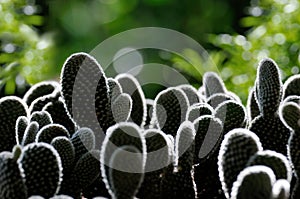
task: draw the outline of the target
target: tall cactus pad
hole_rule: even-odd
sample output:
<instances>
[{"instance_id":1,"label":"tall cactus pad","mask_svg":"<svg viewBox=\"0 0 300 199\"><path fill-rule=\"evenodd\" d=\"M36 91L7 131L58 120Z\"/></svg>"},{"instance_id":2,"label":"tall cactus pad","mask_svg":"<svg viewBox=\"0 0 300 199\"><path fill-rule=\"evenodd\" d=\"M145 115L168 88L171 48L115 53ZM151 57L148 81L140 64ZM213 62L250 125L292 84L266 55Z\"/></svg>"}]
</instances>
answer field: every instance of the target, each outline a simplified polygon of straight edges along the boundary
<instances>
[{"instance_id":1,"label":"tall cactus pad","mask_svg":"<svg viewBox=\"0 0 300 199\"><path fill-rule=\"evenodd\" d=\"M257 101L255 97L255 94L254 89L251 89L248 96L247 107L248 114L249 120L250 121L251 121L255 118L260 115L260 112L259 107Z\"/></svg>"},{"instance_id":2,"label":"tall cactus pad","mask_svg":"<svg viewBox=\"0 0 300 199\"><path fill-rule=\"evenodd\" d=\"M213 94L220 93L225 93L226 91L226 89L223 81L222 80L216 73L212 72L207 72L206 74L205 72L203 79L203 83L205 90L205 94L207 98L213 95Z\"/></svg>"},{"instance_id":3,"label":"tall cactus pad","mask_svg":"<svg viewBox=\"0 0 300 199\"><path fill-rule=\"evenodd\" d=\"M192 122L193 122L198 118L204 115L213 115L214 113L214 112L213 108L209 105L205 103L196 103L189 107L187 112L186 119Z\"/></svg>"},{"instance_id":4,"label":"tall cactus pad","mask_svg":"<svg viewBox=\"0 0 300 199\"><path fill-rule=\"evenodd\" d=\"M284 179L290 182L292 177L292 172L289 161L286 157L279 153L277 153L273 151L265 150L267 151L260 151L258 152L250 158L246 166L262 165L266 166L272 169L276 177L276 179Z\"/></svg>"},{"instance_id":5,"label":"tall cactus pad","mask_svg":"<svg viewBox=\"0 0 300 199\"><path fill-rule=\"evenodd\" d=\"M117 97L123 92L122 89L122 88L119 82L116 80L112 78L107 78L107 80L109 88L109 94L111 101L114 101L116 98Z\"/></svg>"},{"instance_id":6,"label":"tall cactus pad","mask_svg":"<svg viewBox=\"0 0 300 199\"><path fill-rule=\"evenodd\" d=\"M298 74L299 75L294 75L287 79L283 86L284 98L287 98L288 96L297 95L295 96L300 96L300 75Z\"/></svg>"},{"instance_id":7,"label":"tall cactus pad","mask_svg":"<svg viewBox=\"0 0 300 199\"><path fill-rule=\"evenodd\" d=\"M118 123L119 122L124 122L128 120L130 116L132 108L132 103L133 103L131 98L128 94L124 93L123 93L116 97L116 98L112 103L112 111L114 120Z\"/></svg>"},{"instance_id":8,"label":"tall cactus pad","mask_svg":"<svg viewBox=\"0 0 300 199\"><path fill-rule=\"evenodd\" d=\"M208 98L207 99L207 103L215 109L218 105L226 101L231 100L236 101L233 97L225 93L218 93L214 94Z\"/></svg>"},{"instance_id":9,"label":"tall cactus pad","mask_svg":"<svg viewBox=\"0 0 300 199\"><path fill-rule=\"evenodd\" d=\"M239 173L245 168L250 157L257 152L262 150L262 147L258 137L252 132L245 129L235 129L226 134L221 146L218 158L218 167L220 180L222 184L222 188L227 198L231 197L230 196L231 190L233 184L236 180Z\"/></svg>"},{"instance_id":10,"label":"tall cactus pad","mask_svg":"<svg viewBox=\"0 0 300 199\"><path fill-rule=\"evenodd\" d=\"M38 123L34 121L35 122L30 122L26 129L22 140L21 145L24 146L31 143L35 142L36 136L38 132L39 128L39 124Z\"/></svg>"},{"instance_id":11,"label":"tall cactus pad","mask_svg":"<svg viewBox=\"0 0 300 199\"><path fill-rule=\"evenodd\" d=\"M200 97L199 97L196 89L192 86L188 84L182 84L184 85L179 85L178 88L182 90L186 95L188 99L190 105L197 104L195 103L199 103L201 102Z\"/></svg>"},{"instance_id":12,"label":"tall cactus pad","mask_svg":"<svg viewBox=\"0 0 300 199\"><path fill-rule=\"evenodd\" d=\"M18 165L12 154L8 152L1 152L0 155L0 198L3 199L12 199L16 198L21 199L27 199L27 190L23 179L22 178Z\"/></svg>"},{"instance_id":13,"label":"tall cactus pad","mask_svg":"<svg viewBox=\"0 0 300 199\"><path fill-rule=\"evenodd\" d=\"M21 116L17 118L15 130L16 136L16 142L18 145L21 144L25 131L28 125L28 121L27 117L23 116Z\"/></svg>"},{"instance_id":14,"label":"tall cactus pad","mask_svg":"<svg viewBox=\"0 0 300 199\"><path fill-rule=\"evenodd\" d=\"M279 104L281 100L282 94L282 84L279 72L279 68L278 67L274 61L270 59L263 59L260 63L258 68L256 84L257 94L256 98L257 98L260 111L264 116L269 115L274 115L274 113L278 110Z\"/></svg>"},{"instance_id":15,"label":"tall cactus pad","mask_svg":"<svg viewBox=\"0 0 300 199\"><path fill-rule=\"evenodd\" d=\"M110 193L113 199L133 199L137 192L142 182L144 173L144 163L143 156L137 148L133 146L124 146L115 150L110 159L109 164L109 181Z\"/></svg>"},{"instance_id":16,"label":"tall cactus pad","mask_svg":"<svg viewBox=\"0 0 300 199\"><path fill-rule=\"evenodd\" d=\"M30 117L30 122L34 122L34 121L38 123L40 129L45 126L50 124L54 122L53 121L50 114L48 112L44 111L38 111L33 113L32 113Z\"/></svg>"},{"instance_id":17,"label":"tall cactus pad","mask_svg":"<svg viewBox=\"0 0 300 199\"><path fill-rule=\"evenodd\" d=\"M200 163L206 160L207 159L218 149L223 137L223 128L222 124L220 120L211 116L203 116L194 121L194 125L196 133L195 140L195 145L194 162L195 164Z\"/></svg>"},{"instance_id":18,"label":"tall cactus pad","mask_svg":"<svg viewBox=\"0 0 300 199\"><path fill-rule=\"evenodd\" d=\"M113 117L112 119L111 104L109 94L109 89L106 78L101 67L96 60L86 53L78 53L70 56L66 61L63 67L61 75L62 94L68 110L70 114L78 125L91 128L95 132L101 132L96 135L98 144L103 138L102 132L106 132L108 127L114 124Z\"/></svg>"},{"instance_id":19,"label":"tall cactus pad","mask_svg":"<svg viewBox=\"0 0 300 199\"><path fill-rule=\"evenodd\" d=\"M48 103L42 110L48 112L53 120L53 123L60 124L64 126L68 131L71 135L75 133L76 125L75 123L69 114L66 109L66 107L62 99L60 99L57 101Z\"/></svg>"},{"instance_id":20,"label":"tall cactus pad","mask_svg":"<svg viewBox=\"0 0 300 199\"><path fill-rule=\"evenodd\" d=\"M272 170L269 168L265 166L253 166L245 169L238 175L237 180L233 185L231 196L231 199L264 199L271 198L272 192L272 187L275 182L275 176Z\"/></svg>"},{"instance_id":21,"label":"tall cactus pad","mask_svg":"<svg viewBox=\"0 0 300 199\"><path fill-rule=\"evenodd\" d=\"M146 118L147 114L147 110L145 97L141 87L139 83L134 76L133 76L129 74L120 74L115 78L120 84L124 93L126 93L130 95L132 100L132 105L131 116L130 114L131 120L128 121L132 121L141 127L145 125Z\"/></svg>"},{"instance_id":22,"label":"tall cactus pad","mask_svg":"<svg viewBox=\"0 0 300 199\"><path fill-rule=\"evenodd\" d=\"M60 136L64 136L68 138L70 137L69 133L65 127L61 125L57 124L50 124L43 127L43 128L39 130L38 134L36 136L36 142L43 142L48 143L50 144L52 140L56 137Z\"/></svg>"},{"instance_id":23,"label":"tall cactus pad","mask_svg":"<svg viewBox=\"0 0 300 199\"><path fill-rule=\"evenodd\" d=\"M27 106L23 101L23 100L17 97L13 97L9 96L10 97L4 97L0 99L0 129L1 133L0 138L0 152L3 151L11 151L13 147L16 143L15 134L15 127L18 117L23 116L28 116L28 110Z\"/></svg>"},{"instance_id":24,"label":"tall cactus pad","mask_svg":"<svg viewBox=\"0 0 300 199\"><path fill-rule=\"evenodd\" d=\"M238 102L231 100L227 101L226 101L218 105L217 109L216 107L215 117L220 119L223 123L224 133L226 133L236 128L242 128L246 127L247 121L246 111L243 105L238 103Z\"/></svg>"},{"instance_id":25,"label":"tall cactus pad","mask_svg":"<svg viewBox=\"0 0 300 199\"><path fill-rule=\"evenodd\" d=\"M34 85L27 91L23 98L24 100L27 104L29 106L31 105L33 101L41 97L52 94L55 90L60 90L60 86L59 83L52 81L43 81L45 82L41 82Z\"/></svg>"},{"instance_id":26,"label":"tall cactus pad","mask_svg":"<svg viewBox=\"0 0 300 199\"><path fill-rule=\"evenodd\" d=\"M157 122L158 127L164 132L171 135L175 137L176 134L179 127L181 123L185 120L187 111L189 104L188 100L186 96L183 91L177 88L170 88L160 92L155 99L153 107L154 107L153 111L152 122L153 123Z\"/></svg>"},{"instance_id":27,"label":"tall cactus pad","mask_svg":"<svg viewBox=\"0 0 300 199\"><path fill-rule=\"evenodd\" d=\"M33 143L24 147L21 155L18 161L19 167L22 172L24 172L25 182L27 188L28 196L37 195L44 196L42 197L48 198L54 196L58 192L60 184L62 180L62 169L61 160L57 152L51 145L43 143Z\"/></svg>"}]
</instances>

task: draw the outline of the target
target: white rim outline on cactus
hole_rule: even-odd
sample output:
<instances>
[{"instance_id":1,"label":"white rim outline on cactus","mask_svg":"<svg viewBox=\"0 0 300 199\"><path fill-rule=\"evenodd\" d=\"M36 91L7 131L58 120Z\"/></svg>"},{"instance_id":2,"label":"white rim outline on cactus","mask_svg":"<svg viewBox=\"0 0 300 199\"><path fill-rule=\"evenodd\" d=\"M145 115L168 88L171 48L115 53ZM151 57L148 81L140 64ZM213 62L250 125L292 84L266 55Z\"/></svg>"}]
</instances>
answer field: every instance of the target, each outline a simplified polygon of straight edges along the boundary
<instances>
[{"instance_id":1,"label":"white rim outline on cactus","mask_svg":"<svg viewBox=\"0 0 300 199\"><path fill-rule=\"evenodd\" d=\"M200 44L190 37L182 33L170 29L155 27L144 27L142 28L138 28L125 31L108 38L95 47L89 54L97 60L103 70L102 72L108 69L111 64L122 56L123 56L135 50L150 49L162 50L163 51L170 52L179 56L185 60L190 64L193 65L192 61L187 57L183 53L185 49L191 49L198 53L203 60L203 65L208 67L204 70L197 70L202 76L201 71L213 70L218 71L216 64L212 60L209 55ZM171 67L162 64L152 63L148 63L132 67L129 71L141 70L141 68L157 66L168 71L172 71L172 76L171 80L175 80L179 79L183 82L172 82L162 81L156 82L150 79L141 79L136 76L141 86L154 83L162 85L166 87L175 86L188 83L188 81L182 74ZM81 81L77 76L73 89L73 96L77 88L76 84L85 81ZM130 49L124 53L117 53L124 48ZM81 106L83 104L76 104L76 99L73 98L73 105ZM163 168L161 164L158 168L152 170L152 171ZM95 113L91 113L91 118L95 118ZM105 136L100 126L99 125L100 132ZM151 153L160 153L160 150L158 150ZM190 148L187 145L185 149ZM193 67L197 69L197 65Z\"/></svg>"}]
</instances>

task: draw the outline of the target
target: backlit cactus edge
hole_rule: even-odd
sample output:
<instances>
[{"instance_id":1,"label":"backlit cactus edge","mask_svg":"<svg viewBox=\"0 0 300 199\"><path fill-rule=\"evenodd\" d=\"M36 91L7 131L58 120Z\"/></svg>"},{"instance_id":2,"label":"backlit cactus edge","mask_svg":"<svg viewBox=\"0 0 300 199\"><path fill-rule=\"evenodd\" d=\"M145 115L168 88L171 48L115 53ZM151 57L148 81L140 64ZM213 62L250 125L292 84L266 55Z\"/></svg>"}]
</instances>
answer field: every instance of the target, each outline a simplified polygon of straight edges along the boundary
<instances>
[{"instance_id":1,"label":"backlit cactus edge","mask_svg":"<svg viewBox=\"0 0 300 199\"><path fill-rule=\"evenodd\" d=\"M216 73L208 72L203 76L203 86L197 90L188 84L168 88L160 92L154 100L146 99L139 83L134 77L128 74L121 74L114 78L107 77L96 60L86 53L78 53L70 56L63 66L60 83L48 81L33 85L22 99L14 96L3 97L0 102L0 198L4 199L25 198L79 199L83 197L90 198L113 198L120 199L143 198L155 199L164 198L184 198L245 199L249 198L295 199L300 197L300 115L300 75L295 75L282 84L278 67L272 59L264 59L259 63L256 82L249 94L247 107L243 106L238 96L227 90L222 80Z\"/></svg>"}]
</instances>

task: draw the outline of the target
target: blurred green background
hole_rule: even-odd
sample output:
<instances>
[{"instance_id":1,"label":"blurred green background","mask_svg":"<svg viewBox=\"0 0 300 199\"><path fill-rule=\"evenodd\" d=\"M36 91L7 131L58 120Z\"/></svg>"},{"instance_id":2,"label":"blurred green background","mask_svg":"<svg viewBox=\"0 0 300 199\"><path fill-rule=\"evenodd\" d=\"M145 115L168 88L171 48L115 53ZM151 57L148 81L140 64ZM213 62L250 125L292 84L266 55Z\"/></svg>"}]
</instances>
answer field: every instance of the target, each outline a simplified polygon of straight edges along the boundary
<instances>
[{"instance_id":1,"label":"blurred green background","mask_svg":"<svg viewBox=\"0 0 300 199\"><path fill-rule=\"evenodd\" d=\"M173 29L190 36L201 44L210 54L215 63L228 89L238 94L245 103L249 88L254 85L257 63L264 57L270 57L277 62L282 71L283 81L290 75L299 73L300 51L300 16L298 0L254 0L250 1L242 0L189 0L185 1L175 0L49 0L0 0L0 65L0 96L13 94L22 95L30 85L43 80L58 79L62 65L67 57L72 53L81 51L89 52L97 45L111 36L126 30L134 28L153 26ZM195 87L200 87L202 75L185 60L175 55L165 56L154 50L143 50L142 54L144 63L156 63L169 64L181 71ZM183 53L190 58L195 66L201 67L203 60L196 52L186 49Z\"/></svg>"}]
</instances>

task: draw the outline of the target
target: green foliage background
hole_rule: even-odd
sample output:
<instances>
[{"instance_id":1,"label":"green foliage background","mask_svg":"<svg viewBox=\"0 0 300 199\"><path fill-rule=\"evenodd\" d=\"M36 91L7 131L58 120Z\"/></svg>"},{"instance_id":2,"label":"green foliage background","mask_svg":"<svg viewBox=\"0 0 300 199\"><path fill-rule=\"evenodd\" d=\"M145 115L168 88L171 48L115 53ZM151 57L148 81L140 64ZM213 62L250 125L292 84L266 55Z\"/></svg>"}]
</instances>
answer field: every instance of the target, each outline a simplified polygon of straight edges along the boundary
<instances>
[{"instance_id":1,"label":"green foliage background","mask_svg":"<svg viewBox=\"0 0 300 199\"><path fill-rule=\"evenodd\" d=\"M65 1L55 0L0 0L0 40L1 44L0 65L0 95L17 93L21 94L26 88L24 82L32 84L45 79L57 79L64 60L72 53L80 51L89 52L98 44L113 35L129 29L150 26L169 28L179 31L195 39L208 50L228 88L238 94L245 103L248 90L254 83L256 72L256 68L260 59L264 57L269 57L275 60L282 70L283 79L299 72L300 24L300 13L296 11L299 7L299 0L254 0L250 1L230 0L203 0L197 1L189 0L185 1L175 0L69 0ZM193 66L180 58L173 55L166 57L162 57L160 52L150 50L141 52L145 63L151 62L169 64L182 71L193 85L199 88L204 70L199 70L204 64L200 55L188 49L183 52L192 60Z\"/></svg>"}]
</instances>

